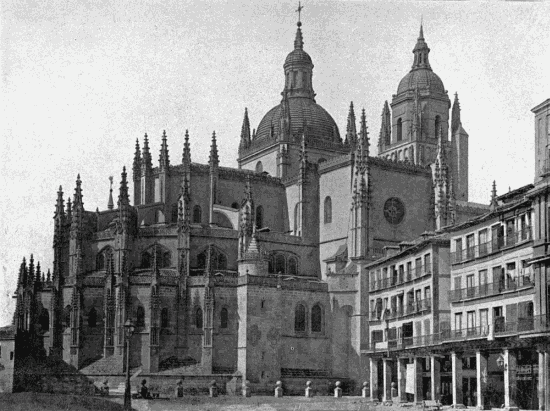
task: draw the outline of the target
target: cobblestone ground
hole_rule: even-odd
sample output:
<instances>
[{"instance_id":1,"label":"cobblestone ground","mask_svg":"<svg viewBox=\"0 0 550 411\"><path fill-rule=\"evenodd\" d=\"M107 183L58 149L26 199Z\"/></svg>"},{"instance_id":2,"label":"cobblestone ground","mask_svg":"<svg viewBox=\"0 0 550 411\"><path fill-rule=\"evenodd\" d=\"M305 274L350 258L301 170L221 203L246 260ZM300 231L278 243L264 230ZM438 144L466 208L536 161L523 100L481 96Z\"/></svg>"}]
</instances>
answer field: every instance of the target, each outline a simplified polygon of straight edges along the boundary
<instances>
[{"instance_id":1,"label":"cobblestone ground","mask_svg":"<svg viewBox=\"0 0 550 411\"><path fill-rule=\"evenodd\" d=\"M263 396L245 398L239 397L221 396L217 398L201 397L186 397L175 400L132 400L132 407L139 411L174 411L178 410L203 411L250 411L254 410L265 411L319 411L323 410L350 411L419 411L423 408L409 407L405 408L396 406L373 406L368 401L358 397L346 397L339 399L327 396L310 398L298 397L288 397L278 398ZM116 398L117 403L122 401Z\"/></svg>"}]
</instances>

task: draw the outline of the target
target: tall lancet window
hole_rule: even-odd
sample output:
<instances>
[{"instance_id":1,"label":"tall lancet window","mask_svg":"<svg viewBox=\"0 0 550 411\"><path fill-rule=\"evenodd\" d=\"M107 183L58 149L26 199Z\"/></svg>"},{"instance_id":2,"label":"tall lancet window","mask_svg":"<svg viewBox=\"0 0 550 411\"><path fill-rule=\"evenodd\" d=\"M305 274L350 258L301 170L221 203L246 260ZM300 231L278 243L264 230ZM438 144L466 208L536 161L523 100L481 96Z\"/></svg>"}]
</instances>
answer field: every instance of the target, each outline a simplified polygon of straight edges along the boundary
<instances>
[{"instance_id":1,"label":"tall lancet window","mask_svg":"<svg viewBox=\"0 0 550 411\"><path fill-rule=\"evenodd\" d=\"M324 205L324 223L327 224L332 222L332 203L331 198L332 197L328 196L325 198Z\"/></svg>"},{"instance_id":2,"label":"tall lancet window","mask_svg":"<svg viewBox=\"0 0 550 411\"><path fill-rule=\"evenodd\" d=\"M441 120L439 115L438 114L435 118L435 132L434 134L435 138L439 138L439 136Z\"/></svg>"},{"instance_id":3,"label":"tall lancet window","mask_svg":"<svg viewBox=\"0 0 550 411\"><path fill-rule=\"evenodd\" d=\"M397 121L397 141L402 141L402 120L400 117Z\"/></svg>"}]
</instances>

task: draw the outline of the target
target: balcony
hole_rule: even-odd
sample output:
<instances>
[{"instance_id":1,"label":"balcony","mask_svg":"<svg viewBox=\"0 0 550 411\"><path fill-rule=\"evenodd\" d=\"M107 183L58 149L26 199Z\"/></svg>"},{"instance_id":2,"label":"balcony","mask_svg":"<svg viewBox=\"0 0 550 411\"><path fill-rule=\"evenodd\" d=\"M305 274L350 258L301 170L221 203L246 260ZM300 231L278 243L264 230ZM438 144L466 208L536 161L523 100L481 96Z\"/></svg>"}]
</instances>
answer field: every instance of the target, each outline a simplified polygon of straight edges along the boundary
<instances>
[{"instance_id":1,"label":"balcony","mask_svg":"<svg viewBox=\"0 0 550 411\"><path fill-rule=\"evenodd\" d=\"M501 250L505 248L521 244L532 239L531 231L531 227L528 226L521 230L509 233L507 236L494 238L493 241L482 243L465 249L461 249L451 252L451 264L455 264L475 259Z\"/></svg>"},{"instance_id":2,"label":"balcony","mask_svg":"<svg viewBox=\"0 0 550 411\"><path fill-rule=\"evenodd\" d=\"M362 348L372 352L391 351L396 351L414 347L420 347L437 345L441 342L440 333L425 335L410 337L404 337L397 339L393 339L386 341L380 341L372 342L369 344L361 344Z\"/></svg>"},{"instance_id":3,"label":"balcony","mask_svg":"<svg viewBox=\"0 0 550 411\"><path fill-rule=\"evenodd\" d=\"M543 333L550 332L550 315L539 315L537 316L519 318L515 321L509 321L503 320L495 322L495 336L506 335L515 335L529 333Z\"/></svg>"},{"instance_id":4,"label":"balcony","mask_svg":"<svg viewBox=\"0 0 550 411\"><path fill-rule=\"evenodd\" d=\"M468 299L479 298L500 294L507 291L514 291L520 288L529 287L533 287L534 284L529 276L522 276L518 277L511 277L497 283L491 283L449 291L449 298L452 303Z\"/></svg>"},{"instance_id":5,"label":"balcony","mask_svg":"<svg viewBox=\"0 0 550 411\"><path fill-rule=\"evenodd\" d=\"M376 291L395 286L406 283L407 282L431 274L431 265L426 266L422 265L410 271L400 272L394 272L390 277L384 278L377 280L370 284L370 291Z\"/></svg>"},{"instance_id":6,"label":"balcony","mask_svg":"<svg viewBox=\"0 0 550 411\"><path fill-rule=\"evenodd\" d=\"M441 336L443 341L464 341L477 338L486 338L489 334L489 326L479 326L477 327L470 327L465 329L457 330L446 330L444 333L443 331Z\"/></svg>"}]
</instances>

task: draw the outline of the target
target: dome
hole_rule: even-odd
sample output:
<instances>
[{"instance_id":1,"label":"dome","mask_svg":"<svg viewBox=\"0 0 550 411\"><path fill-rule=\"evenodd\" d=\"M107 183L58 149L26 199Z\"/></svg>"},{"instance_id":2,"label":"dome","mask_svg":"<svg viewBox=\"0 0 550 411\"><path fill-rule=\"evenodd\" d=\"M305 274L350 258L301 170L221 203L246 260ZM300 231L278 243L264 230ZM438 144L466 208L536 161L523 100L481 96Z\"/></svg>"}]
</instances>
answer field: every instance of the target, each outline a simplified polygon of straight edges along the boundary
<instances>
[{"instance_id":1,"label":"dome","mask_svg":"<svg viewBox=\"0 0 550 411\"><path fill-rule=\"evenodd\" d=\"M308 137L330 141L340 142L340 136L337 125L329 113L322 107L309 98L289 98L288 100L290 115L290 120L291 136L297 135L301 136L305 123L307 126L307 130L306 134ZM280 133L281 114L282 108L280 104L269 110L260 122L257 130L256 139L270 138L271 125L273 130L275 136Z\"/></svg>"},{"instance_id":2,"label":"dome","mask_svg":"<svg viewBox=\"0 0 550 411\"><path fill-rule=\"evenodd\" d=\"M291 65L305 64L309 65L313 65L312 60L308 53L300 49L296 49L291 52L288 55L285 61L284 66Z\"/></svg>"},{"instance_id":3,"label":"dome","mask_svg":"<svg viewBox=\"0 0 550 411\"><path fill-rule=\"evenodd\" d=\"M401 80L398 87L397 94L403 93L409 90L414 90L418 86L419 89L428 89L430 92L434 92L444 94L445 90L443 83L439 76L430 69L424 68L412 70Z\"/></svg>"}]
</instances>

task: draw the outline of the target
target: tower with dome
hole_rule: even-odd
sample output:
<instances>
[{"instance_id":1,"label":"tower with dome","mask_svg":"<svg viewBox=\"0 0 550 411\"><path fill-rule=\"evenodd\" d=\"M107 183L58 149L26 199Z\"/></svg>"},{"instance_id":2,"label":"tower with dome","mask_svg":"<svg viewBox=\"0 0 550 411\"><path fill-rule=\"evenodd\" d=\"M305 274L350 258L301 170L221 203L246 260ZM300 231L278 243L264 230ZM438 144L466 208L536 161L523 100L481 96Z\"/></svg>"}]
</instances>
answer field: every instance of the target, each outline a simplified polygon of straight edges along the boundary
<instances>
[{"instance_id":1,"label":"tower with dome","mask_svg":"<svg viewBox=\"0 0 550 411\"><path fill-rule=\"evenodd\" d=\"M216 133L212 135L208 165L192 162L193 135L186 131L181 163L170 160L167 132L162 133L158 165L153 166L149 136L136 143L132 170L122 169L116 204L111 195L106 210L87 211L82 198L87 186L78 176L72 202L59 187L54 218L54 261L52 273L43 277L23 261L17 287L17 309L14 319L19 335L26 338L38 354L65 362L93 380L103 381L106 375L121 375L125 371L124 324L130 319L137 327L130 339L129 365L135 377L171 380L176 376L218 379L228 383L237 379L248 380L256 391L270 391L276 381L302 388L307 379L323 385L337 377L351 386L368 379L369 369L361 346L369 340L368 320L360 314L368 312L368 278L362 274L366 265L422 236L481 214L488 207L468 202L468 136L462 127L457 96L449 117L450 101L440 78L431 70L422 28L415 47L412 70L402 79L390 105L385 102L376 156L364 109L357 116L352 102L343 134L332 117L317 101L314 89L313 60L305 50L302 29L299 21L293 48L284 61L283 90L277 104L266 113L253 131L245 108L238 152L238 168L224 167L219 160ZM132 200L127 189L132 182L134 187Z\"/></svg>"}]
</instances>

